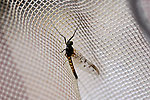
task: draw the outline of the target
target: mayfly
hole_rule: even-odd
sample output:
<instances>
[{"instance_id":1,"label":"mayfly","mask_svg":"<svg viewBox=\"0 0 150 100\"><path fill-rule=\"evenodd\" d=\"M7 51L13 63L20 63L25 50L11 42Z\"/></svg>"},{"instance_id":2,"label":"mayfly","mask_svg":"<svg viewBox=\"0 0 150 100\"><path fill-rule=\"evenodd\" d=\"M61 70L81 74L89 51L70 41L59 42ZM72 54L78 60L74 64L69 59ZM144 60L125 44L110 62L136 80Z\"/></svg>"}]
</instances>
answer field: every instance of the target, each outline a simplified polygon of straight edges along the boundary
<instances>
[{"instance_id":1,"label":"mayfly","mask_svg":"<svg viewBox=\"0 0 150 100\"><path fill-rule=\"evenodd\" d=\"M64 39L65 40L66 48L64 49L63 50L61 53L65 51L66 51L65 55L67 58L69 62L69 64L76 79L78 79L78 77L75 68L74 70L74 66L72 60L72 56L74 58L76 62L84 64L83 65L83 67L91 68L92 70L95 74L99 74L99 71L97 67L89 61L83 56L82 55L82 54L78 52L72 47L73 43L74 42L70 40L75 36L75 34L78 28L75 29L74 33L68 41L66 41L66 37L61 34L57 29L58 28L54 27L58 32Z\"/></svg>"}]
</instances>

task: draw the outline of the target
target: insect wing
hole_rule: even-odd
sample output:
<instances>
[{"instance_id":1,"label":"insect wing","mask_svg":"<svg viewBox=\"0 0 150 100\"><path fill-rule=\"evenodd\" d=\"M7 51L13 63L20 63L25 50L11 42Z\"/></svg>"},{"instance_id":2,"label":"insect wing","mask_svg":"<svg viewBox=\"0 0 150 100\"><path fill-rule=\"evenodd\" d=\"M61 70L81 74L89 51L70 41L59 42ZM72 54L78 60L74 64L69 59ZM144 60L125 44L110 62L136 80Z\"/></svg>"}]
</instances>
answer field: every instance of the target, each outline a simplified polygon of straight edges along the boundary
<instances>
[{"instance_id":1,"label":"insect wing","mask_svg":"<svg viewBox=\"0 0 150 100\"><path fill-rule=\"evenodd\" d=\"M87 72L92 74L99 75L99 71L97 67L88 60L80 53L75 50L73 51L75 51L73 57L72 55L74 63L77 64L78 64L79 68Z\"/></svg>"}]
</instances>

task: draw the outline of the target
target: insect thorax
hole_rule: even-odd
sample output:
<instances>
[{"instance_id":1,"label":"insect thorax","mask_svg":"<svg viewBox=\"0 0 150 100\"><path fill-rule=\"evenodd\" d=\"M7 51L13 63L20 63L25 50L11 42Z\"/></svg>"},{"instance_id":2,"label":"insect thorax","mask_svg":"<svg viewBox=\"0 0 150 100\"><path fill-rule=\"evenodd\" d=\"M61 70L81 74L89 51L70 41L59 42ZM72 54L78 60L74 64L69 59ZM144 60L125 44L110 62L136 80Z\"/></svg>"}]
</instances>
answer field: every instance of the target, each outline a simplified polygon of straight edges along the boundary
<instances>
[{"instance_id":1,"label":"insect thorax","mask_svg":"<svg viewBox=\"0 0 150 100\"><path fill-rule=\"evenodd\" d=\"M66 49L66 55L69 57L73 55L71 54L75 53L73 51L73 47L71 46L67 46Z\"/></svg>"}]
</instances>

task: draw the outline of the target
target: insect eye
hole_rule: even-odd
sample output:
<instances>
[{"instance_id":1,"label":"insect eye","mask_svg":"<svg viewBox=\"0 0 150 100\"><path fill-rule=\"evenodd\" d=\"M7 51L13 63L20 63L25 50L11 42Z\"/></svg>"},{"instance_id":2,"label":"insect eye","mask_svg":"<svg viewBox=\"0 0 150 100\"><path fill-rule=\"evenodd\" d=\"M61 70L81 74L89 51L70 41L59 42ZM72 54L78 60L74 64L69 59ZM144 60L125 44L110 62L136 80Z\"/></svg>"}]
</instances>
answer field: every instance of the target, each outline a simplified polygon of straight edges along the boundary
<instances>
[{"instance_id":1,"label":"insect eye","mask_svg":"<svg viewBox=\"0 0 150 100\"><path fill-rule=\"evenodd\" d=\"M74 42L70 41L70 45L73 45L73 43Z\"/></svg>"}]
</instances>

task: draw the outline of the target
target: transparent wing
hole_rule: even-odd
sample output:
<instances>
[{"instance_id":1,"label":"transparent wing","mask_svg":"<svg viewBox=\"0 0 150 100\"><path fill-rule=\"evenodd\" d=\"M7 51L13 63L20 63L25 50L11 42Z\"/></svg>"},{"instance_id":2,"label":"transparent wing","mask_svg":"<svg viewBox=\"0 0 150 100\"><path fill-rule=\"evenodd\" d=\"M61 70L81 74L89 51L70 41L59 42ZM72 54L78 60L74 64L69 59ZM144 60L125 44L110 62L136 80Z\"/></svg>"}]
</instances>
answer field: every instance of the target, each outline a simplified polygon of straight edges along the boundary
<instances>
[{"instance_id":1,"label":"transparent wing","mask_svg":"<svg viewBox=\"0 0 150 100\"><path fill-rule=\"evenodd\" d=\"M99 75L100 74L98 68L88 60L80 53L76 51L78 50L74 50L74 55L72 56L74 63L79 65L79 68L87 72L92 74Z\"/></svg>"}]
</instances>

